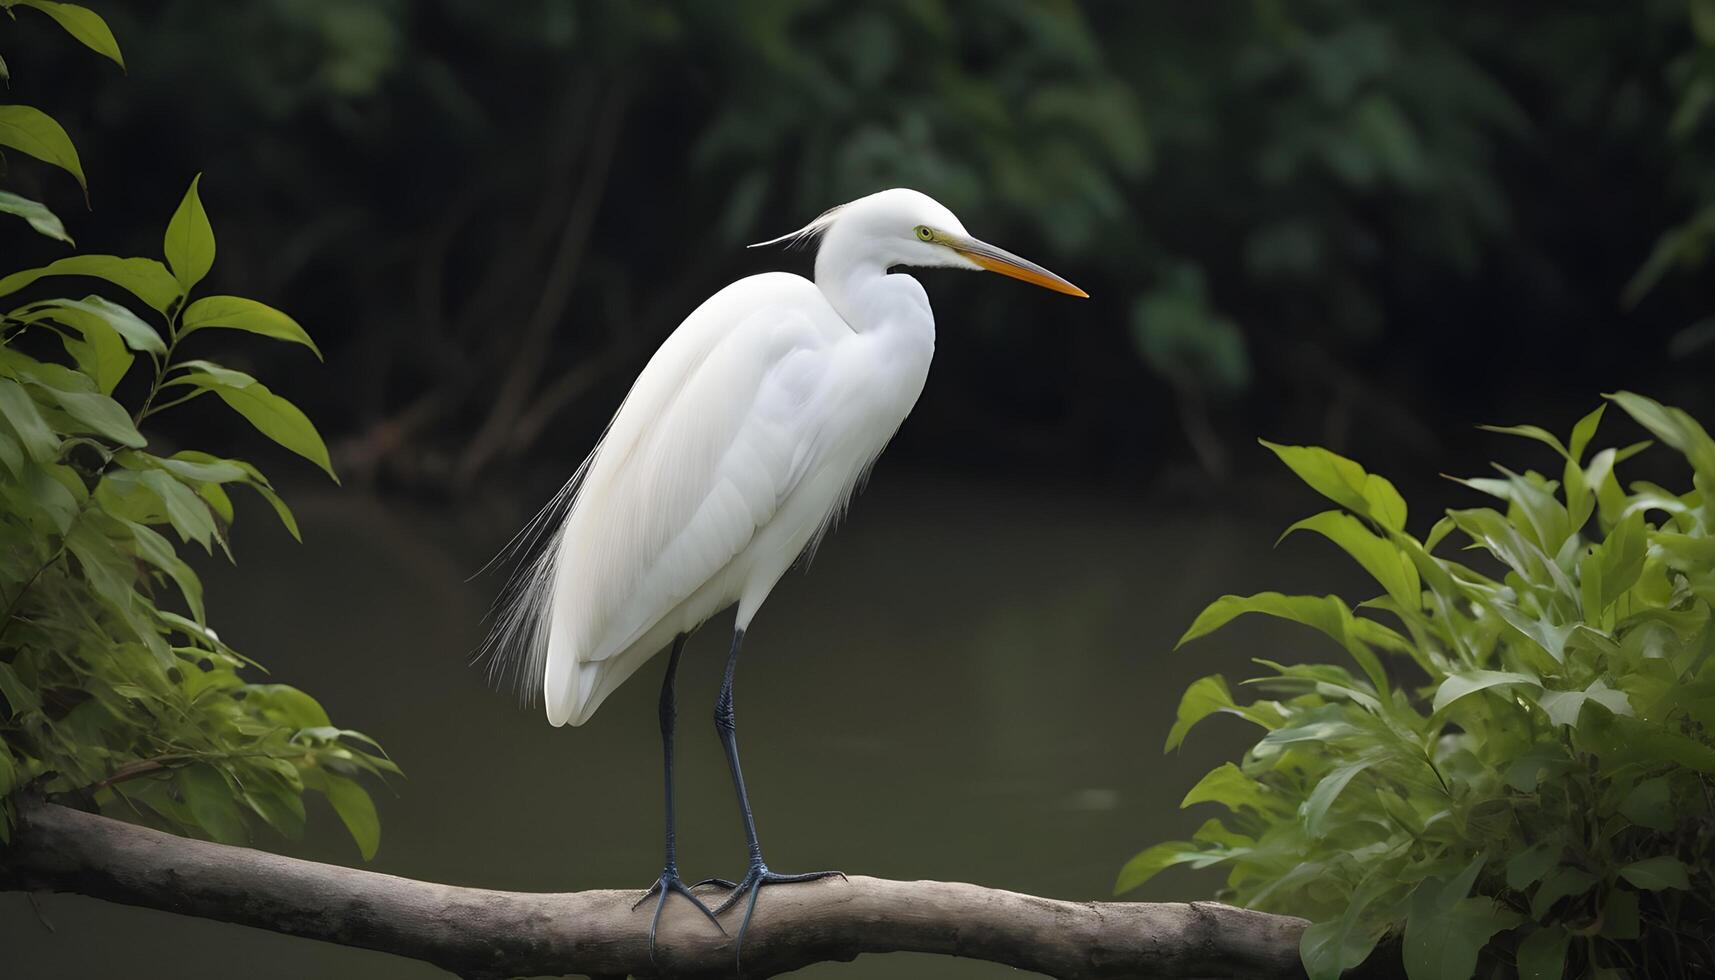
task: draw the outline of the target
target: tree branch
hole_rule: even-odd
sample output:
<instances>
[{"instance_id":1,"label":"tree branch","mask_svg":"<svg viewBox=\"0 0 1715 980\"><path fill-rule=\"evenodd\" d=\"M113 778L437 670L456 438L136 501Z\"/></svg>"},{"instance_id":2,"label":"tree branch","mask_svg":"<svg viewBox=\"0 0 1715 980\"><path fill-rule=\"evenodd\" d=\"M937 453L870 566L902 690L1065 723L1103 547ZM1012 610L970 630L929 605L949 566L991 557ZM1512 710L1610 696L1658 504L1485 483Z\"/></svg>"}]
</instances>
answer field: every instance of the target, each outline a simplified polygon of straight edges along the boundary
<instances>
[{"instance_id":1,"label":"tree branch","mask_svg":"<svg viewBox=\"0 0 1715 980\"><path fill-rule=\"evenodd\" d=\"M423 882L178 837L55 805L20 801L12 845L0 851L0 889L64 891L411 957L469 979L564 974L708 977L734 975L732 943L681 900L670 901L661 922L656 964L650 965L647 932L653 900L633 911L639 890L538 894L511 893ZM849 960L864 952L915 951L979 958L1064 978L1205 977L1302 977L1297 946L1305 921L1211 903L1163 904L1058 901L960 883L894 881L857 876L766 890L744 947L744 977L762 978L826 960Z\"/></svg>"}]
</instances>

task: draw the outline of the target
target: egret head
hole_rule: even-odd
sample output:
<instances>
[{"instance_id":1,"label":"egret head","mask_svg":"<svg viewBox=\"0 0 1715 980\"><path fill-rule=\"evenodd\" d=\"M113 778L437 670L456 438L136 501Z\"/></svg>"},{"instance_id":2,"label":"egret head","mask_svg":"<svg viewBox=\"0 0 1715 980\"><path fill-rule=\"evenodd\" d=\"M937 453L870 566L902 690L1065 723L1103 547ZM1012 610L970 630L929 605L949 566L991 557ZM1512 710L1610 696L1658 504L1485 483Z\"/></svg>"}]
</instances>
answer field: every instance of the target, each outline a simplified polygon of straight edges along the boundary
<instances>
[{"instance_id":1,"label":"egret head","mask_svg":"<svg viewBox=\"0 0 1715 980\"><path fill-rule=\"evenodd\" d=\"M1068 295L1087 298L1088 293L1043 267L971 236L951 211L922 192L897 188L882 191L827 211L802 229L758 245L801 242L820 238L823 251L880 261L883 266L948 267L996 272Z\"/></svg>"}]
</instances>

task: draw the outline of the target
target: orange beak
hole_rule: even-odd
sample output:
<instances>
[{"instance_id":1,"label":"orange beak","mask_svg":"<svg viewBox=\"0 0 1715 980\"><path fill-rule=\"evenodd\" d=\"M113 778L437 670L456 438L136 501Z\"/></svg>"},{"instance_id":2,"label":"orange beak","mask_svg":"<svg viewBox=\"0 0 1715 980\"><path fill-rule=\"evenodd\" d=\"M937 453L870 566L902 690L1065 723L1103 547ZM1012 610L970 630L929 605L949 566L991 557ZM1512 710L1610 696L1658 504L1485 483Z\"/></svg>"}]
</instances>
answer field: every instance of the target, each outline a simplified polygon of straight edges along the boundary
<instances>
[{"instance_id":1,"label":"orange beak","mask_svg":"<svg viewBox=\"0 0 1715 980\"><path fill-rule=\"evenodd\" d=\"M1082 298L1089 298L1087 293L1067 280L1039 265L1009 252L976 239L964 236L942 235L938 240L987 271L995 272L1061 293Z\"/></svg>"}]
</instances>

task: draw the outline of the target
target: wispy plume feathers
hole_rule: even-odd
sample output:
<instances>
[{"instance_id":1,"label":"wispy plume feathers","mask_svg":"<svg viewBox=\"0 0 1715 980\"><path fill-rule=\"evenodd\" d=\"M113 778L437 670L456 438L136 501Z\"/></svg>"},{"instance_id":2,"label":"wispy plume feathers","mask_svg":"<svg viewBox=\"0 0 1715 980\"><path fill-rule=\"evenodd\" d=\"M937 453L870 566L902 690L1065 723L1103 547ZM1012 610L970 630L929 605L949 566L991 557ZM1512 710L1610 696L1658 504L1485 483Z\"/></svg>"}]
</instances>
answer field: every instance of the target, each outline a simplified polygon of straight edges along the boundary
<instances>
[{"instance_id":1,"label":"wispy plume feathers","mask_svg":"<svg viewBox=\"0 0 1715 980\"><path fill-rule=\"evenodd\" d=\"M747 247L754 248L782 244L789 248L804 247L813 242L828 229L841 213L843 205L827 210L802 228L770 240L752 244Z\"/></svg>"}]
</instances>

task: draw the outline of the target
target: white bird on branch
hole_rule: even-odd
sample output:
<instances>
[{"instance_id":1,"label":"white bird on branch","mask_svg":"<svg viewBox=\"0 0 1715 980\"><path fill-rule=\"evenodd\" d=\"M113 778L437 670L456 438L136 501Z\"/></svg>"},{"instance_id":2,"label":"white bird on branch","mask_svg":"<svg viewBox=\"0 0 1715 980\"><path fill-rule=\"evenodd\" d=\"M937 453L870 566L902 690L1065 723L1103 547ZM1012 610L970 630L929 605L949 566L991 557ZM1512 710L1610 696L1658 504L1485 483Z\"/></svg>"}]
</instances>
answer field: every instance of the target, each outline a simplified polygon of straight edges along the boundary
<instances>
[{"instance_id":1,"label":"white bird on branch","mask_svg":"<svg viewBox=\"0 0 1715 980\"><path fill-rule=\"evenodd\" d=\"M668 337L638 377L596 448L538 520L562 519L545 549L522 573L490 640L500 667L513 666L530 691L541 694L552 725L584 724L610 694L659 650L672 647L659 704L666 791L666 848L664 870L643 898L658 894L650 942L668 893L682 894L712 919L748 895L738 953L762 886L816 879L839 873L776 874L765 864L740 767L733 702L734 672L745 631L778 580L827 530L920 396L935 347L935 322L926 292L914 277L889 271L900 266L990 270L1081 298L1088 294L1042 267L971 237L951 211L920 192L893 188L830 210L797 232L764 244L819 240L814 281L780 271L752 276L729 285L704 302ZM736 883L714 880L731 892L712 913L682 882L676 865L672 778L676 672L686 639L700 624L736 602L736 626L714 715L741 810L749 855L748 872Z\"/></svg>"}]
</instances>

